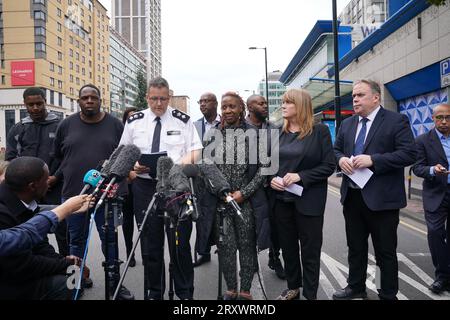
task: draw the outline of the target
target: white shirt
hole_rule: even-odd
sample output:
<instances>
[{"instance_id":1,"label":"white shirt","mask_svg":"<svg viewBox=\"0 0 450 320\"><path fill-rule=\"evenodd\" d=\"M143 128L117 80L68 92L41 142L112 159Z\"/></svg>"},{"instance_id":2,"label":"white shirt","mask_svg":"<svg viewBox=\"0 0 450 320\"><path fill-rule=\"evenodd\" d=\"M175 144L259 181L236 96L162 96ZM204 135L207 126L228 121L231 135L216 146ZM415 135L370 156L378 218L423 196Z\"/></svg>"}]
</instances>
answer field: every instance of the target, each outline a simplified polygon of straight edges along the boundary
<instances>
[{"instance_id":1,"label":"white shirt","mask_svg":"<svg viewBox=\"0 0 450 320\"><path fill-rule=\"evenodd\" d=\"M168 155L174 162L179 164L184 156L194 150L201 150L203 147L192 121L183 112L176 110L169 106L164 114L160 116L161 126L160 145L159 152L166 151ZM126 123L119 145L134 144L140 149L142 154L150 154L153 138L154 130L157 122L155 120L156 116L149 108L145 110L134 114L130 117L130 121ZM148 174L142 174L138 177L150 179ZM156 170L156 168L149 168L152 170Z\"/></svg>"},{"instance_id":2,"label":"white shirt","mask_svg":"<svg viewBox=\"0 0 450 320\"><path fill-rule=\"evenodd\" d=\"M382 106L379 106L374 110L366 117L368 120L366 124L366 134L364 140L365 141L369 132L371 126L377 114L381 107ZM355 137L355 143L356 141L356 140L362 127L362 121L363 117L359 116L359 120Z\"/></svg>"},{"instance_id":3,"label":"white shirt","mask_svg":"<svg viewBox=\"0 0 450 320\"><path fill-rule=\"evenodd\" d=\"M218 114L217 113L216 119L211 123L208 122L205 117L203 118L205 129L205 133L209 131L208 130L215 126L216 124L221 122L221 116Z\"/></svg>"},{"instance_id":4,"label":"white shirt","mask_svg":"<svg viewBox=\"0 0 450 320\"><path fill-rule=\"evenodd\" d=\"M34 212L37 209L38 205L36 201L34 200L28 204L21 200L21 201L26 208Z\"/></svg>"}]
</instances>

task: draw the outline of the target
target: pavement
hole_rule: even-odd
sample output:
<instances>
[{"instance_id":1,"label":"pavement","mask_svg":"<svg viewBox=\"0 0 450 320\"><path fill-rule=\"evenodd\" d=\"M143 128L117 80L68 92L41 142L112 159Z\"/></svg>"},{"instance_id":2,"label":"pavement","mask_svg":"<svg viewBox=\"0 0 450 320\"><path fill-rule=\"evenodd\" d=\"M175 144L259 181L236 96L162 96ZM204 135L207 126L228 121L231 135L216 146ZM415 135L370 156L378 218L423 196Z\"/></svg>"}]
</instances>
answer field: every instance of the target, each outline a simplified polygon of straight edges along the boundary
<instances>
[{"instance_id":1,"label":"pavement","mask_svg":"<svg viewBox=\"0 0 450 320\"><path fill-rule=\"evenodd\" d=\"M424 179L418 177L413 174L409 175L410 167L406 167L405 170L405 185L407 196L407 207L400 209L400 214L419 223L426 225L424 217L424 214L422 198L422 180ZM333 174L328 180L329 185L339 189L341 185L342 180L342 176L339 174Z\"/></svg>"}]
</instances>

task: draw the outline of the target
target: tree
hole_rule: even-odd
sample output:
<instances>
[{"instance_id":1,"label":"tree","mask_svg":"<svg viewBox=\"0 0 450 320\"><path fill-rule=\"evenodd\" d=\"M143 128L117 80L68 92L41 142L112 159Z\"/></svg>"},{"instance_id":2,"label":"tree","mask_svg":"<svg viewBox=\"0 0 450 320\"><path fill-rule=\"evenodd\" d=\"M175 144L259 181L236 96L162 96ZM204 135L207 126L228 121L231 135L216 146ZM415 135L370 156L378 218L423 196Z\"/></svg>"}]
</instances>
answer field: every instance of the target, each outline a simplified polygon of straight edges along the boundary
<instances>
[{"instance_id":1,"label":"tree","mask_svg":"<svg viewBox=\"0 0 450 320\"><path fill-rule=\"evenodd\" d=\"M137 76L136 78L138 90L137 96L134 102L134 106L139 110L143 110L147 108L146 94L147 92L147 84L146 75L143 68L141 67L137 72Z\"/></svg>"},{"instance_id":2,"label":"tree","mask_svg":"<svg viewBox=\"0 0 450 320\"><path fill-rule=\"evenodd\" d=\"M444 5L446 4L446 0L427 0L429 3L437 6Z\"/></svg>"}]
</instances>

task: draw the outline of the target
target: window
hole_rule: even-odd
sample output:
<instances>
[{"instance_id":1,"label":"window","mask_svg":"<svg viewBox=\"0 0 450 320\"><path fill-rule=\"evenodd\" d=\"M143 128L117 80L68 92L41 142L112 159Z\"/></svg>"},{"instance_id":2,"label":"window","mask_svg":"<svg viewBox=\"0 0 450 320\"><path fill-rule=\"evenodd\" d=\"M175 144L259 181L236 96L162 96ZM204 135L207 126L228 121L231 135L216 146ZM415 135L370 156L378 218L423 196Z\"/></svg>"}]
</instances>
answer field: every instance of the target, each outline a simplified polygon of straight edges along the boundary
<instances>
[{"instance_id":1,"label":"window","mask_svg":"<svg viewBox=\"0 0 450 320\"><path fill-rule=\"evenodd\" d=\"M80 44L78 40L76 40L75 45L76 48L79 48Z\"/></svg>"},{"instance_id":2,"label":"window","mask_svg":"<svg viewBox=\"0 0 450 320\"><path fill-rule=\"evenodd\" d=\"M60 80L58 80L58 88L61 89L62 89L62 88L63 84L62 86L62 81Z\"/></svg>"},{"instance_id":3,"label":"window","mask_svg":"<svg viewBox=\"0 0 450 320\"><path fill-rule=\"evenodd\" d=\"M61 54L63 53L58 51L58 60L62 60L62 56L64 56Z\"/></svg>"},{"instance_id":4,"label":"window","mask_svg":"<svg viewBox=\"0 0 450 320\"><path fill-rule=\"evenodd\" d=\"M71 49L69 49L69 56L72 57L73 57L73 50Z\"/></svg>"},{"instance_id":5,"label":"window","mask_svg":"<svg viewBox=\"0 0 450 320\"><path fill-rule=\"evenodd\" d=\"M79 72L79 65L77 63L76 68L76 72L80 73Z\"/></svg>"},{"instance_id":6,"label":"window","mask_svg":"<svg viewBox=\"0 0 450 320\"><path fill-rule=\"evenodd\" d=\"M60 33L62 31L62 27L61 23L58 22L57 25L57 29Z\"/></svg>"},{"instance_id":7,"label":"window","mask_svg":"<svg viewBox=\"0 0 450 320\"><path fill-rule=\"evenodd\" d=\"M58 17L62 17L62 12L58 7L57 9L57 15Z\"/></svg>"},{"instance_id":8,"label":"window","mask_svg":"<svg viewBox=\"0 0 450 320\"><path fill-rule=\"evenodd\" d=\"M62 107L62 102L63 98L62 93L58 93L58 105ZM62 84L61 87L62 89Z\"/></svg>"},{"instance_id":9,"label":"window","mask_svg":"<svg viewBox=\"0 0 450 320\"><path fill-rule=\"evenodd\" d=\"M73 70L73 62L69 62L69 69L72 70Z\"/></svg>"},{"instance_id":10,"label":"window","mask_svg":"<svg viewBox=\"0 0 450 320\"><path fill-rule=\"evenodd\" d=\"M62 46L62 38L58 37L57 40L57 44L60 46Z\"/></svg>"},{"instance_id":11,"label":"window","mask_svg":"<svg viewBox=\"0 0 450 320\"><path fill-rule=\"evenodd\" d=\"M33 0L33 3L36 4L41 4L45 5L45 0Z\"/></svg>"},{"instance_id":12,"label":"window","mask_svg":"<svg viewBox=\"0 0 450 320\"><path fill-rule=\"evenodd\" d=\"M74 81L73 75L70 75L70 82L73 83Z\"/></svg>"},{"instance_id":13,"label":"window","mask_svg":"<svg viewBox=\"0 0 450 320\"><path fill-rule=\"evenodd\" d=\"M45 21L45 13L41 11L34 11L34 19L37 20L41 20Z\"/></svg>"},{"instance_id":14,"label":"window","mask_svg":"<svg viewBox=\"0 0 450 320\"><path fill-rule=\"evenodd\" d=\"M71 86L70 90L69 90L71 95L74 95L74 90ZM72 101L73 103L73 100Z\"/></svg>"},{"instance_id":15,"label":"window","mask_svg":"<svg viewBox=\"0 0 450 320\"><path fill-rule=\"evenodd\" d=\"M82 59L82 63L85 64L85 57L83 54Z\"/></svg>"},{"instance_id":16,"label":"window","mask_svg":"<svg viewBox=\"0 0 450 320\"><path fill-rule=\"evenodd\" d=\"M5 125L6 133L5 135L6 137L12 127L15 123L15 110L5 110ZM3 79L3 76L2 77Z\"/></svg>"},{"instance_id":17,"label":"window","mask_svg":"<svg viewBox=\"0 0 450 320\"><path fill-rule=\"evenodd\" d=\"M38 52L46 52L46 47L45 43L37 42L39 43L35 43L35 51Z\"/></svg>"},{"instance_id":18,"label":"window","mask_svg":"<svg viewBox=\"0 0 450 320\"><path fill-rule=\"evenodd\" d=\"M73 37L71 36L69 36L69 43L72 44L73 44Z\"/></svg>"},{"instance_id":19,"label":"window","mask_svg":"<svg viewBox=\"0 0 450 320\"><path fill-rule=\"evenodd\" d=\"M1 84L4 85L6 84L6 80L5 75L2 75L1 78Z\"/></svg>"},{"instance_id":20,"label":"window","mask_svg":"<svg viewBox=\"0 0 450 320\"><path fill-rule=\"evenodd\" d=\"M62 75L63 73L63 68L60 66L58 66L58 74Z\"/></svg>"},{"instance_id":21,"label":"window","mask_svg":"<svg viewBox=\"0 0 450 320\"><path fill-rule=\"evenodd\" d=\"M79 85L80 84L80 80L79 77L76 77L76 84Z\"/></svg>"},{"instance_id":22,"label":"window","mask_svg":"<svg viewBox=\"0 0 450 320\"><path fill-rule=\"evenodd\" d=\"M54 91L52 90L50 90L50 104L54 105Z\"/></svg>"},{"instance_id":23,"label":"window","mask_svg":"<svg viewBox=\"0 0 450 320\"><path fill-rule=\"evenodd\" d=\"M51 77L50 78L50 85L53 86L54 86L54 81L55 79Z\"/></svg>"},{"instance_id":24,"label":"window","mask_svg":"<svg viewBox=\"0 0 450 320\"><path fill-rule=\"evenodd\" d=\"M79 61L79 54L80 53L76 52L76 60Z\"/></svg>"},{"instance_id":25,"label":"window","mask_svg":"<svg viewBox=\"0 0 450 320\"><path fill-rule=\"evenodd\" d=\"M46 34L46 29L43 27L36 27L34 28L35 30L35 36L45 36Z\"/></svg>"},{"instance_id":26,"label":"window","mask_svg":"<svg viewBox=\"0 0 450 320\"><path fill-rule=\"evenodd\" d=\"M49 70L52 71L54 71L54 67L55 67L54 63L50 62L50 66Z\"/></svg>"},{"instance_id":27,"label":"window","mask_svg":"<svg viewBox=\"0 0 450 320\"><path fill-rule=\"evenodd\" d=\"M85 68L82 68L82 75L85 75Z\"/></svg>"}]
</instances>

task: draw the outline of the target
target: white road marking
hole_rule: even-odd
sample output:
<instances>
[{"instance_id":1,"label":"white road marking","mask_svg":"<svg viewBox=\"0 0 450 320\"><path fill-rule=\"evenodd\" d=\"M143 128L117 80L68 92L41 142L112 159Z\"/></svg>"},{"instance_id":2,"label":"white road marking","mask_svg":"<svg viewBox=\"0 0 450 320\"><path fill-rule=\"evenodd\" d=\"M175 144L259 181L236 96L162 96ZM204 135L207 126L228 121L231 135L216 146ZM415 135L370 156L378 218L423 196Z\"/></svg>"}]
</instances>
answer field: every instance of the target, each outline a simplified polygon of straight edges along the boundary
<instances>
[{"instance_id":1,"label":"white road marking","mask_svg":"<svg viewBox=\"0 0 450 320\"><path fill-rule=\"evenodd\" d=\"M329 300L332 300L332 296L335 291L335 290L331 283L326 276L322 270L320 270L320 284L326 295Z\"/></svg>"}]
</instances>

